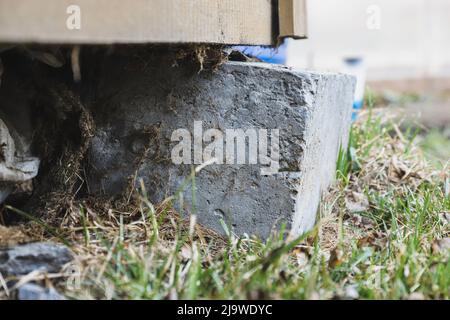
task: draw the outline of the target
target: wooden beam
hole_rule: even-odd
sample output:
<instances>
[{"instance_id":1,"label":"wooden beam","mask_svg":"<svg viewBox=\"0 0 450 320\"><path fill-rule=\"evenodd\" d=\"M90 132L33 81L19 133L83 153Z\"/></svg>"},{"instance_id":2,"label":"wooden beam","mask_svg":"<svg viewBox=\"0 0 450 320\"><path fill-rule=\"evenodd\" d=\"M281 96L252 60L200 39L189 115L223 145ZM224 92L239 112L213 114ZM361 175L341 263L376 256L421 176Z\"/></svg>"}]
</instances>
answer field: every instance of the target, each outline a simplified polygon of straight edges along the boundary
<instances>
[{"instance_id":1,"label":"wooden beam","mask_svg":"<svg viewBox=\"0 0 450 320\"><path fill-rule=\"evenodd\" d=\"M276 43L277 34L274 11L273 0L102 0L0 0L0 43L50 43L73 44L152 43L202 43L272 45ZM79 17L71 5L80 8ZM76 18L79 18L80 28L76 28Z\"/></svg>"},{"instance_id":2,"label":"wooden beam","mask_svg":"<svg viewBox=\"0 0 450 320\"><path fill-rule=\"evenodd\" d=\"M306 0L279 0L279 27L280 25L279 37L282 38L290 37L298 39L307 38L307 15Z\"/></svg>"}]
</instances>

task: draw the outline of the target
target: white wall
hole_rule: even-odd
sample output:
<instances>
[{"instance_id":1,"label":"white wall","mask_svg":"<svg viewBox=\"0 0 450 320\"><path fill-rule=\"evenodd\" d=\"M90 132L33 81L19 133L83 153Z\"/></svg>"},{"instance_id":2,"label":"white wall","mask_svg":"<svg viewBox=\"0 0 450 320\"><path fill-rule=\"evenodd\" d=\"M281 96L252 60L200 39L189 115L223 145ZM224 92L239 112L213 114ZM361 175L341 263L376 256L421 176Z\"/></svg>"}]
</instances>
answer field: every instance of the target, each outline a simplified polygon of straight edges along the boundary
<instances>
[{"instance_id":1,"label":"white wall","mask_svg":"<svg viewBox=\"0 0 450 320\"><path fill-rule=\"evenodd\" d=\"M450 77L450 0L308 0L309 40L289 40L287 64L292 66L331 70L340 70L343 57L365 56L369 80L433 77ZM380 9L380 29L368 28L368 22L376 21L377 13L370 14L366 11L374 5Z\"/></svg>"}]
</instances>

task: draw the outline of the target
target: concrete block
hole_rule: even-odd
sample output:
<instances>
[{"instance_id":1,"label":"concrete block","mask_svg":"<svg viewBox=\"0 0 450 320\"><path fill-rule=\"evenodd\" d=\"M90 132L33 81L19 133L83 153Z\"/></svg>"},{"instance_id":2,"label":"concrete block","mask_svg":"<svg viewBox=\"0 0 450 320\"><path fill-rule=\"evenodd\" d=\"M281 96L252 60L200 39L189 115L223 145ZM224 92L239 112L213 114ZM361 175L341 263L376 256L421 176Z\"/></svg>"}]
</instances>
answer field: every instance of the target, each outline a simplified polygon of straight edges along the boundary
<instances>
[{"instance_id":1,"label":"concrete block","mask_svg":"<svg viewBox=\"0 0 450 320\"><path fill-rule=\"evenodd\" d=\"M54 243L30 243L16 246L0 250L0 272L4 277L24 275L34 271L40 271L50 273L55 273L60 272L64 265L72 261L73 259L73 255L69 249L62 245Z\"/></svg>"},{"instance_id":2,"label":"concrete block","mask_svg":"<svg viewBox=\"0 0 450 320\"><path fill-rule=\"evenodd\" d=\"M130 183L138 184L139 178L144 180L151 201L158 203L177 192L194 168L212 158L222 159L223 164L214 163L206 166L195 176L195 191L191 182L184 188L182 204L175 202L177 210L198 214L198 222L223 232L220 220L224 220L236 234L255 234L264 238L284 222L295 236L313 227L320 198L335 176L335 165L340 145L346 146L350 124L355 80L347 75L294 70L283 67L259 63L227 62L214 72L193 72L187 67L153 63L140 66L137 62L119 58L108 58L102 67L104 71L99 79L93 115L96 123L96 133L89 152L89 191L95 193L118 194L125 191ZM240 147L232 135L241 133L229 129L242 130L250 136ZM218 147L209 155L211 141L223 145L223 158ZM245 159L232 157L231 148L238 153L244 147ZM179 156L178 161L185 160L185 164L174 164L174 154ZM181 152L188 145L193 147L187 152Z\"/></svg>"}]
</instances>

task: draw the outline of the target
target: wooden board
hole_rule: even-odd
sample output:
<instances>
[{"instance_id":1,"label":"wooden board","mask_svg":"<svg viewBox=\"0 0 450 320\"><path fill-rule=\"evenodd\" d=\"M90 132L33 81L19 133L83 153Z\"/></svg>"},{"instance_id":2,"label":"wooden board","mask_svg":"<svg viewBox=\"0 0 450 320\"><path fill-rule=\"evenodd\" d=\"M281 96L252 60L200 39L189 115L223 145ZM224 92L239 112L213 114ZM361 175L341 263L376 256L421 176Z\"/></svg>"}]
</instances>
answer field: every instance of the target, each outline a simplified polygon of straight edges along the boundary
<instances>
[{"instance_id":1,"label":"wooden board","mask_svg":"<svg viewBox=\"0 0 450 320\"><path fill-rule=\"evenodd\" d=\"M299 20L294 19L288 8L298 11L297 1L303 2L307 0L280 0L281 12L276 6L277 1L269 0L98 0L0 0L0 43L81 43L100 44L123 43L206 43L233 44L268 45L276 44L282 27L282 36L303 37L303 29L297 27ZM301 34L295 36L298 29ZM290 2L297 3L290 6ZM283 14L278 16L279 11Z\"/></svg>"},{"instance_id":2,"label":"wooden board","mask_svg":"<svg viewBox=\"0 0 450 320\"><path fill-rule=\"evenodd\" d=\"M274 11L272 0L96 0L0 0L0 42L79 43L105 44L114 43L185 43L189 42L243 44L274 44L277 34ZM73 11L67 10L72 5L76 5L80 10L80 29L71 29L66 26L69 18L73 23Z\"/></svg>"},{"instance_id":3,"label":"wooden board","mask_svg":"<svg viewBox=\"0 0 450 320\"><path fill-rule=\"evenodd\" d=\"M307 17L306 0L279 0L279 37L283 38L286 37L290 37L298 39L307 38Z\"/></svg>"}]
</instances>

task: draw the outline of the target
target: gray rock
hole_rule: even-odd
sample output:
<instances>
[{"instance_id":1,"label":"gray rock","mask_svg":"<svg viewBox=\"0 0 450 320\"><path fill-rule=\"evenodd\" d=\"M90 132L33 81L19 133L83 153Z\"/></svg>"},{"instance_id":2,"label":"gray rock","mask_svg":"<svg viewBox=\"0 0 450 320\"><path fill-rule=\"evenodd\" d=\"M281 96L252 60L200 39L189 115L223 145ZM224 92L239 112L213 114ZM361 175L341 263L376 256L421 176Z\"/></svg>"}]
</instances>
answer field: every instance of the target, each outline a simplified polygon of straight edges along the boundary
<instances>
[{"instance_id":1,"label":"gray rock","mask_svg":"<svg viewBox=\"0 0 450 320\"><path fill-rule=\"evenodd\" d=\"M73 256L70 250L65 246L53 243L31 243L29 244L21 245L8 249L0 250L0 272L4 277L24 275L37 270L49 273L59 273L63 266L73 260Z\"/></svg>"},{"instance_id":2,"label":"gray rock","mask_svg":"<svg viewBox=\"0 0 450 320\"><path fill-rule=\"evenodd\" d=\"M17 293L17 300L66 300L66 298L62 295L52 288L44 288L36 284L32 283L28 283L18 288Z\"/></svg>"},{"instance_id":3,"label":"gray rock","mask_svg":"<svg viewBox=\"0 0 450 320\"><path fill-rule=\"evenodd\" d=\"M147 63L141 67L129 58L108 57L101 68L106 71L100 75L96 99L99 103L92 109L97 128L89 153L89 190L94 193L99 192L111 195L123 193L133 180L137 185L142 177L152 203L158 203L177 192L191 172L193 166L188 164L176 165L171 160L171 152L176 143L171 142L172 132L183 128L193 132L194 121L202 121L204 132L209 129L218 129L224 133L227 129L280 129L280 147L279 172L272 175L263 175L264 166L257 164L210 165L196 175L194 194L190 183L184 188L182 208L180 202L175 203L178 210L198 214L198 222L223 232L220 220L224 220L236 234L254 234L266 238L273 228L285 223L295 236L313 227L320 198L335 176L335 167L339 146L345 147L348 140L355 80L346 75L295 70L261 63L230 62L223 65L215 72L197 72L182 66L176 67L163 63Z\"/></svg>"}]
</instances>

